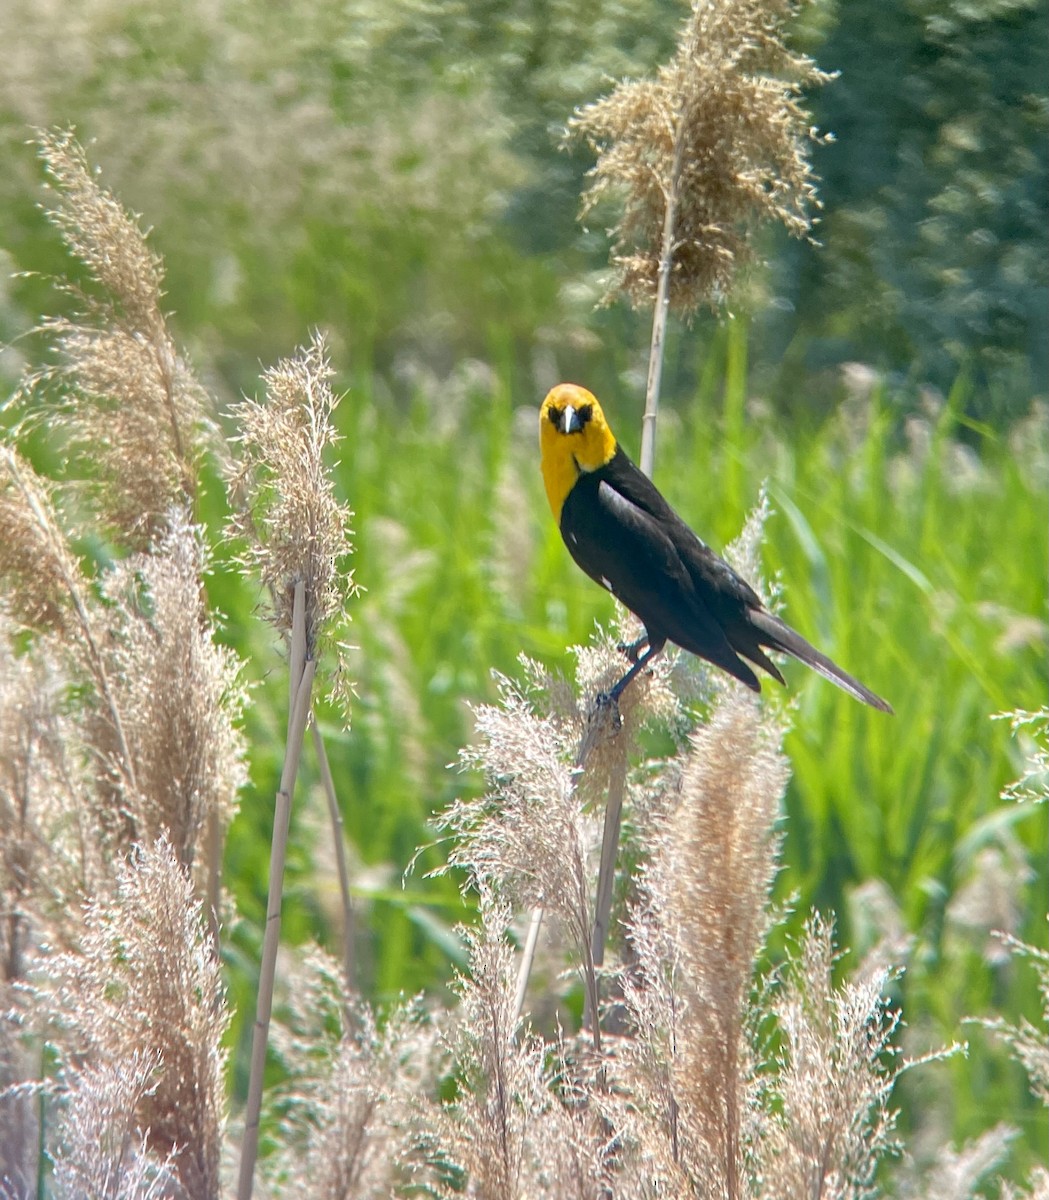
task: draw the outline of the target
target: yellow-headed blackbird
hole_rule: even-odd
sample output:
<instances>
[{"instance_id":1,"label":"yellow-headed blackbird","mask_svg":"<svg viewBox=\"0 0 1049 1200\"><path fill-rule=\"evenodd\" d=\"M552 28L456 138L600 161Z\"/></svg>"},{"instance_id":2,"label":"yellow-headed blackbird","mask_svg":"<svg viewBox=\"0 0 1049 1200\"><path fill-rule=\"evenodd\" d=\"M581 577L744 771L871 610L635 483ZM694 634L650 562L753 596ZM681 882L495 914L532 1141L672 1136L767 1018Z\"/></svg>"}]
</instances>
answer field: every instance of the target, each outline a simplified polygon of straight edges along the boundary
<instances>
[{"instance_id":1,"label":"yellow-headed blackbird","mask_svg":"<svg viewBox=\"0 0 1049 1200\"><path fill-rule=\"evenodd\" d=\"M763 648L788 654L802 661L860 701L888 713L891 706L834 663L763 606L753 589L695 535L619 446L594 395L581 386L560 383L547 394L540 412L541 466L547 497L567 548L578 565L636 615L644 626L645 636L626 649L634 663L608 695L614 703L632 679L669 641L725 670L753 690L760 691L760 682L748 663L761 667L782 684L784 679Z\"/></svg>"}]
</instances>

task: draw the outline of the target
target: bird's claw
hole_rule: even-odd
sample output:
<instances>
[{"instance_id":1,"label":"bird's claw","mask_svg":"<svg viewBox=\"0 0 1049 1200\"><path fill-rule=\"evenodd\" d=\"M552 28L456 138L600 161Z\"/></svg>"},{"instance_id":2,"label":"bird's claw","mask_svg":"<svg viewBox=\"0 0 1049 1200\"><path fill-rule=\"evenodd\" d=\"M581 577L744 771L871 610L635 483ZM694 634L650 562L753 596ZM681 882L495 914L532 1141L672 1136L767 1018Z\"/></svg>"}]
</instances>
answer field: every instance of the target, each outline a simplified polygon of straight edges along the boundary
<instances>
[{"instance_id":1,"label":"bird's claw","mask_svg":"<svg viewBox=\"0 0 1049 1200\"><path fill-rule=\"evenodd\" d=\"M647 639L643 638L631 643L618 642L616 647L617 651L624 655L632 664L637 662L640 656L642 647L646 645Z\"/></svg>"},{"instance_id":2,"label":"bird's claw","mask_svg":"<svg viewBox=\"0 0 1049 1200\"><path fill-rule=\"evenodd\" d=\"M634 644L620 642L616 644L616 650L627 658L632 663L637 661L637 653Z\"/></svg>"},{"instance_id":3,"label":"bird's claw","mask_svg":"<svg viewBox=\"0 0 1049 1200\"><path fill-rule=\"evenodd\" d=\"M591 715L591 720L609 720L613 733L618 732L622 726L622 719L619 708L618 698L614 693L606 692L600 692L595 696L593 709Z\"/></svg>"}]
</instances>

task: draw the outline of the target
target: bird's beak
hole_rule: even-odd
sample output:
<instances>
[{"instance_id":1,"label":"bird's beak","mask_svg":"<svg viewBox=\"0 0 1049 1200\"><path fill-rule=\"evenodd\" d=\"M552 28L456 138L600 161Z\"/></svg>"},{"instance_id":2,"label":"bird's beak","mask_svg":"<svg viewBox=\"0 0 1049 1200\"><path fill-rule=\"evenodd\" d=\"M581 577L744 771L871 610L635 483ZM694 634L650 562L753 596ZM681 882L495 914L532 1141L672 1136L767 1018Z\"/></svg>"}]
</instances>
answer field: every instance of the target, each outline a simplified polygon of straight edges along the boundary
<instances>
[{"instance_id":1,"label":"bird's beak","mask_svg":"<svg viewBox=\"0 0 1049 1200\"><path fill-rule=\"evenodd\" d=\"M582 426L575 408L568 404L564 409L562 415L562 425L561 430L563 434L569 434L582 431Z\"/></svg>"}]
</instances>

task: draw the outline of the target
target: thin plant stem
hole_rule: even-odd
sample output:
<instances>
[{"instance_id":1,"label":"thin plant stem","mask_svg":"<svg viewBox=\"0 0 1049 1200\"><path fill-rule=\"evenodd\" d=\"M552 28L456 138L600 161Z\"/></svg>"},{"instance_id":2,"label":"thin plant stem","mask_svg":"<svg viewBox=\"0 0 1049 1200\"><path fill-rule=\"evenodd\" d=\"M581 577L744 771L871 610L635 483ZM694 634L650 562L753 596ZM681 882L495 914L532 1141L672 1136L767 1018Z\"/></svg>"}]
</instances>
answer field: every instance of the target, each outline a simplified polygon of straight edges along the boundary
<instances>
[{"instance_id":1,"label":"thin plant stem","mask_svg":"<svg viewBox=\"0 0 1049 1200\"><path fill-rule=\"evenodd\" d=\"M600 1020L600 992L595 962L590 943L584 936L583 944L584 992L584 1005L583 1028L590 1030L594 1051L599 1056L602 1052L602 1034Z\"/></svg>"},{"instance_id":2,"label":"thin plant stem","mask_svg":"<svg viewBox=\"0 0 1049 1200\"><path fill-rule=\"evenodd\" d=\"M543 905L538 905L532 909L518 973L513 1014L513 1021L515 1025L523 1010L524 1000L538 942L541 927L545 911Z\"/></svg>"},{"instance_id":3,"label":"thin plant stem","mask_svg":"<svg viewBox=\"0 0 1049 1200\"><path fill-rule=\"evenodd\" d=\"M686 124L682 110L677 119L670 179L667 188L657 289L654 306L640 456L640 468L648 477L653 476L656 434L667 322L669 313L670 280L676 243L676 225L685 140L684 132ZM626 783L627 763L625 757L614 766L608 788L590 952L594 968L602 966L608 934ZM588 1015L596 1030L599 1024L595 971L594 1010L588 1014L584 1010L584 1024Z\"/></svg>"},{"instance_id":4,"label":"thin plant stem","mask_svg":"<svg viewBox=\"0 0 1049 1200\"><path fill-rule=\"evenodd\" d=\"M656 299L654 306L640 456L640 469L651 478L654 467L656 425L658 415L666 329L669 310L669 286L676 240L676 225L681 174L683 164L685 120L679 115L676 131L670 181L667 191Z\"/></svg>"},{"instance_id":5,"label":"thin plant stem","mask_svg":"<svg viewBox=\"0 0 1049 1200\"><path fill-rule=\"evenodd\" d=\"M351 894L349 870L346 856L344 823L323 738L314 717L311 723L312 739L330 815L343 913L343 962L346 987L353 990L356 984L355 943L356 923Z\"/></svg>"},{"instance_id":6,"label":"thin plant stem","mask_svg":"<svg viewBox=\"0 0 1049 1200\"><path fill-rule=\"evenodd\" d=\"M616 861L625 793L625 778L626 768L625 763L617 764L610 780L607 798L595 908L595 916L591 943L594 962L599 967L603 965L605 944L608 936Z\"/></svg>"},{"instance_id":7,"label":"thin plant stem","mask_svg":"<svg viewBox=\"0 0 1049 1200\"><path fill-rule=\"evenodd\" d=\"M520 1016L535 955L541 923L545 914L545 905L534 906L530 919L529 928L518 969L515 997L515 1019ZM583 771L591 751L602 738L609 735L609 726L613 719L611 707L600 706L595 709L580 740L576 755L575 766L577 772ZM591 940L584 937L583 954L583 965L585 996L584 1013L596 1011L597 987L594 957L591 951ZM600 1049L600 1031L594 1021L593 1030L596 1049Z\"/></svg>"},{"instance_id":8,"label":"thin plant stem","mask_svg":"<svg viewBox=\"0 0 1049 1200\"><path fill-rule=\"evenodd\" d=\"M275 805L266 924L259 980L256 1018L253 1030L251 1059L237 1194L238 1200L251 1200L258 1147L264 1073L280 934L282 893L293 791L310 711L312 685L317 661L305 658L305 589L300 581L295 590L290 658L293 675L292 691L293 697L288 723L288 739L280 784Z\"/></svg>"},{"instance_id":9,"label":"thin plant stem","mask_svg":"<svg viewBox=\"0 0 1049 1200\"><path fill-rule=\"evenodd\" d=\"M296 702L307 652L307 644L305 624L305 583L300 579L295 585L293 602L292 625L289 652L288 738L289 746Z\"/></svg>"},{"instance_id":10,"label":"thin plant stem","mask_svg":"<svg viewBox=\"0 0 1049 1200\"><path fill-rule=\"evenodd\" d=\"M206 917L209 936L215 956L219 957L219 912L221 897L222 863L222 854L223 842L221 824L218 812L213 807L208 814L205 844L206 868Z\"/></svg>"}]
</instances>

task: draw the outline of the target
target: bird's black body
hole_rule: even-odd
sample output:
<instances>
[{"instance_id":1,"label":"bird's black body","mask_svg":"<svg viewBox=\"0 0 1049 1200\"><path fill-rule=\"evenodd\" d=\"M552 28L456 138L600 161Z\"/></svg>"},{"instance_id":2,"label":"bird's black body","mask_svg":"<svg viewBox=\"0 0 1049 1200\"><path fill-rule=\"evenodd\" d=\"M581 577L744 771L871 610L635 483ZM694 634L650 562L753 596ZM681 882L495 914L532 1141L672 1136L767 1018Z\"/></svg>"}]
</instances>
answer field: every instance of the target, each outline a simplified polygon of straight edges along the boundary
<instances>
[{"instance_id":1,"label":"bird's black body","mask_svg":"<svg viewBox=\"0 0 1049 1200\"><path fill-rule=\"evenodd\" d=\"M669 641L717 665L754 690L760 692L760 682L749 664L758 665L782 683L782 676L763 648L784 652L798 658L863 702L890 713L891 707L764 608L753 589L693 533L648 479L618 446L610 459L595 470L582 471L563 502L559 529L574 560L593 579L607 588L644 623L649 649L635 667L640 667ZM620 692L634 671L616 686Z\"/></svg>"}]
</instances>

